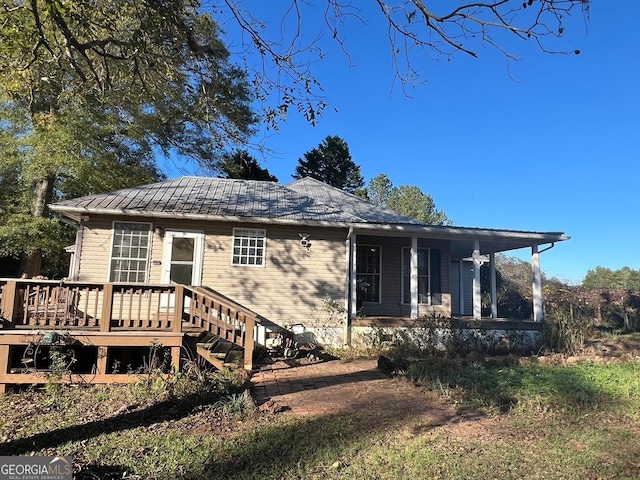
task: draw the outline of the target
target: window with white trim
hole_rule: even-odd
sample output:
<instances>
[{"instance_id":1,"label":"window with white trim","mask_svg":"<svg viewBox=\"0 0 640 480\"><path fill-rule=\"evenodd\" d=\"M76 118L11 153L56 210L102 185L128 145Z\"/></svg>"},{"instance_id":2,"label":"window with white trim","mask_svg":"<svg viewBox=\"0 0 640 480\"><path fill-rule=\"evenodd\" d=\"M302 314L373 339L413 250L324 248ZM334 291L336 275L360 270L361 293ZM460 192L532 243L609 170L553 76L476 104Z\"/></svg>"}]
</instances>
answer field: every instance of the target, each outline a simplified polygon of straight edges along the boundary
<instances>
[{"instance_id":1,"label":"window with white trim","mask_svg":"<svg viewBox=\"0 0 640 480\"><path fill-rule=\"evenodd\" d=\"M265 266L265 261L266 231L258 229L245 229L233 228L233 242L232 265L253 266Z\"/></svg>"},{"instance_id":2,"label":"window with white trim","mask_svg":"<svg viewBox=\"0 0 640 480\"><path fill-rule=\"evenodd\" d=\"M109 282L130 282L143 283L147 281L148 268L150 248L150 240L151 224L145 223L114 222L113 229L112 246L110 260L110 267Z\"/></svg>"},{"instance_id":3,"label":"window with white trim","mask_svg":"<svg viewBox=\"0 0 640 480\"><path fill-rule=\"evenodd\" d=\"M356 272L357 294L357 300L358 304L365 302L380 303L381 269L381 246L361 245L356 245Z\"/></svg>"},{"instance_id":4,"label":"window with white trim","mask_svg":"<svg viewBox=\"0 0 640 480\"><path fill-rule=\"evenodd\" d=\"M418 248L417 268L418 280L418 303L425 304L441 304L440 285L440 251L427 248ZM411 304L410 284L411 262L411 248L403 248L403 261L402 270L403 274L402 281L403 304Z\"/></svg>"}]
</instances>

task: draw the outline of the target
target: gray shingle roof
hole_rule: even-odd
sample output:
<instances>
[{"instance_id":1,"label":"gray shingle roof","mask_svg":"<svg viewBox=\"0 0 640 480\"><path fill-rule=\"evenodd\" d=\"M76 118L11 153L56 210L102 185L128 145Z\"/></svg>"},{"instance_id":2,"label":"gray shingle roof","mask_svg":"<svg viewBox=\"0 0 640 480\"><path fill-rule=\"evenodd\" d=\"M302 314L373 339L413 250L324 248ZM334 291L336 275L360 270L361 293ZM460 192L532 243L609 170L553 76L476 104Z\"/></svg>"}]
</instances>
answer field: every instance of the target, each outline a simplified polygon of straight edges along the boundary
<instances>
[{"instance_id":1,"label":"gray shingle roof","mask_svg":"<svg viewBox=\"0 0 640 480\"><path fill-rule=\"evenodd\" d=\"M251 219L269 219L308 222L390 224L421 225L416 220L376 206L360 198L310 178L305 178L285 186L271 182L186 176L177 179L101 194L86 196L53 204L51 209L63 213L115 213L146 216L151 215L212 218L217 217L237 217Z\"/></svg>"}]
</instances>

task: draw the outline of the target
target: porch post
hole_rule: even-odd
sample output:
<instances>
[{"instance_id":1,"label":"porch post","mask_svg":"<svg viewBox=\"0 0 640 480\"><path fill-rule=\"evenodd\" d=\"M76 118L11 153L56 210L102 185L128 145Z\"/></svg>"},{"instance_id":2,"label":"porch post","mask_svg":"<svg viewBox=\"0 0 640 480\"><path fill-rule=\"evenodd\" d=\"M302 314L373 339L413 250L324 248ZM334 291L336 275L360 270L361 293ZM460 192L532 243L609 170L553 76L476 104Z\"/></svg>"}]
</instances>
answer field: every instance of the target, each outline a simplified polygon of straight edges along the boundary
<instances>
[{"instance_id":1,"label":"porch post","mask_svg":"<svg viewBox=\"0 0 640 480\"><path fill-rule=\"evenodd\" d=\"M480 250L479 241L474 239L474 249L472 257L473 259L473 268L474 272L473 283L473 314L474 320L481 320L481 298L480 275L480 265L481 267Z\"/></svg>"},{"instance_id":2,"label":"porch post","mask_svg":"<svg viewBox=\"0 0 640 480\"><path fill-rule=\"evenodd\" d=\"M543 319L542 300L542 293L540 261L540 254L538 250L538 245L532 246L532 258L533 280L532 286L533 292L533 320L540 323Z\"/></svg>"},{"instance_id":3,"label":"porch post","mask_svg":"<svg viewBox=\"0 0 640 480\"><path fill-rule=\"evenodd\" d=\"M353 233L350 240L351 244L350 253L350 277L351 285L350 292L351 296L350 301L350 307L348 313L350 317L349 324L351 324L351 320L357 316L357 280L356 276L357 268L357 256L356 252L357 248L357 235ZM348 343L349 339L346 335L349 332L345 331L345 341Z\"/></svg>"},{"instance_id":4,"label":"porch post","mask_svg":"<svg viewBox=\"0 0 640 480\"><path fill-rule=\"evenodd\" d=\"M418 256L417 237L413 236L411 239L411 247L410 270L410 300L411 306L410 315L411 319L418 319Z\"/></svg>"},{"instance_id":5,"label":"porch post","mask_svg":"<svg viewBox=\"0 0 640 480\"><path fill-rule=\"evenodd\" d=\"M464 294L465 296L464 287L464 283L463 279L464 273L464 259L461 257L458 262L459 274L458 282L459 300L459 315L464 317L465 311L465 307Z\"/></svg>"},{"instance_id":6,"label":"porch post","mask_svg":"<svg viewBox=\"0 0 640 480\"><path fill-rule=\"evenodd\" d=\"M352 229L350 229L346 239L345 245L346 249L345 257L346 272L345 287L345 327L343 333L343 345L351 345L351 331L353 310L356 304L354 299L355 285L355 235Z\"/></svg>"},{"instance_id":7,"label":"porch post","mask_svg":"<svg viewBox=\"0 0 640 480\"><path fill-rule=\"evenodd\" d=\"M490 285L491 307L491 318L497 318L497 297L496 276L496 272L495 253L490 253Z\"/></svg>"}]
</instances>

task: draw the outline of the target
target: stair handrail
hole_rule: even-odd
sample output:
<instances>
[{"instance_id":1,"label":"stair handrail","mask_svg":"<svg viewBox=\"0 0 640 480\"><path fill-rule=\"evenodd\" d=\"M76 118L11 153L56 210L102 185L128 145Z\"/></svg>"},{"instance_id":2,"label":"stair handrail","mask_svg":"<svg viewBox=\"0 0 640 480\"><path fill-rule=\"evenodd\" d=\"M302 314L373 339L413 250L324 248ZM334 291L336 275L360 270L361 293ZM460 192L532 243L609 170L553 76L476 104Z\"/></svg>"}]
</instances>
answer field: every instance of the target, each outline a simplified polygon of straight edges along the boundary
<instances>
[{"instance_id":1,"label":"stair handrail","mask_svg":"<svg viewBox=\"0 0 640 480\"><path fill-rule=\"evenodd\" d=\"M252 361L254 345L254 332L258 317L257 313L224 295L208 287L200 286L188 286L184 285L184 296L196 301L198 296L206 298L213 303L216 303L238 314L234 319L244 326L239 337L235 334L227 335L231 330L231 325L220 318L214 318L210 315L203 315L202 312L198 312L196 308L201 308L202 301L195 303L201 307L191 305L185 309L191 318L196 316L202 321L207 323L205 329L210 332L212 327L219 330L225 330L225 338L244 349L244 368L248 370L252 370Z\"/></svg>"}]
</instances>

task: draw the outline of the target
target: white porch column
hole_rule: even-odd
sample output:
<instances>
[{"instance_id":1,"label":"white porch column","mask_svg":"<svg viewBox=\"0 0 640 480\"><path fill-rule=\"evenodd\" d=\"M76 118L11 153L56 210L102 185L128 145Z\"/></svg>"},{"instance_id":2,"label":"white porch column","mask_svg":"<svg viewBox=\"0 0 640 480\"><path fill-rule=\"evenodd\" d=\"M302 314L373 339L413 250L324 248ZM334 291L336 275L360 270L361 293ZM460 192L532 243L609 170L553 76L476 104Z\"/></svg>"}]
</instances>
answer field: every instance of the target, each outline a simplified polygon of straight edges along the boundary
<instances>
[{"instance_id":1,"label":"white porch column","mask_svg":"<svg viewBox=\"0 0 640 480\"><path fill-rule=\"evenodd\" d=\"M472 257L473 261L473 268L474 272L473 281L473 316L475 320L481 320L481 297L480 274L480 268L481 264L480 251L479 241L475 239L474 244L474 249Z\"/></svg>"},{"instance_id":2,"label":"white porch column","mask_svg":"<svg viewBox=\"0 0 640 480\"><path fill-rule=\"evenodd\" d=\"M350 238L351 246L350 250L351 252L350 267L351 289L351 296L349 313L352 318L356 317L357 313L357 286L356 269L357 265L356 258L357 260L356 250L357 244L356 239L356 235L357 234L353 233Z\"/></svg>"},{"instance_id":3,"label":"white porch column","mask_svg":"<svg viewBox=\"0 0 640 480\"><path fill-rule=\"evenodd\" d=\"M491 306L491 318L497 318L497 297L496 276L496 272L495 253L490 253L490 284Z\"/></svg>"},{"instance_id":4,"label":"white porch column","mask_svg":"<svg viewBox=\"0 0 640 480\"><path fill-rule=\"evenodd\" d=\"M465 303L464 299L465 295L464 288L464 259L461 257L458 262L459 274L459 281L458 285L459 297L459 312L460 316L464 316L465 310Z\"/></svg>"},{"instance_id":5,"label":"white porch column","mask_svg":"<svg viewBox=\"0 0 640 480\"><path fill-rule=\"evenodd\" d=\"M533 316L534 321L539 322L543 321L542 299L542 288L540 262L540 254L538 250L538 246L534 245L532 248L532 258L533 280L532 284L533 296Z\"/></svg>"},{"instance_id":6,"label":"white porch column","mask_svg":"<svg viewBox=\"0 0 640 480\"><path fill-rule=\"evenodd\" d=\"M343 341L344 345L351 345L352 307L352 300L353 282L355 275L352 258L355 256L354 251L354 242L353 238L355 235L351 228L345 242L345 271L346 275L345 282L345 295L344 299L345 305L345 327L343 333Z\"/></svg>"},{"instance_id":7,"label":"white porch column","mask_svg":"<svg viewBox=\"0 0 640 480\"><path fill-rule=\"evenodd\" d=\"M418 256L417 237L411 237L411 247L410 270L410 294L411 308L410 315L411 319L418 319Z\"/></svg>"}]
</instances>

